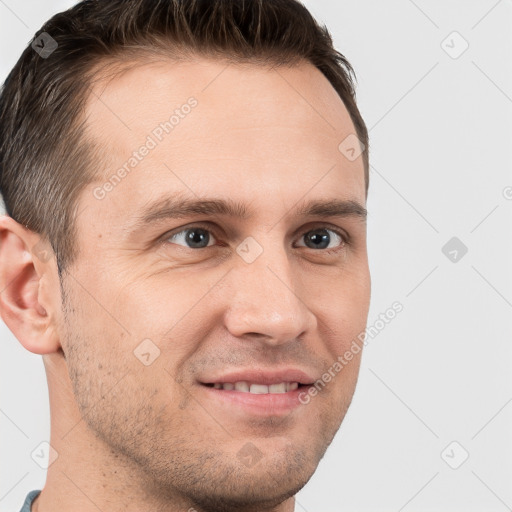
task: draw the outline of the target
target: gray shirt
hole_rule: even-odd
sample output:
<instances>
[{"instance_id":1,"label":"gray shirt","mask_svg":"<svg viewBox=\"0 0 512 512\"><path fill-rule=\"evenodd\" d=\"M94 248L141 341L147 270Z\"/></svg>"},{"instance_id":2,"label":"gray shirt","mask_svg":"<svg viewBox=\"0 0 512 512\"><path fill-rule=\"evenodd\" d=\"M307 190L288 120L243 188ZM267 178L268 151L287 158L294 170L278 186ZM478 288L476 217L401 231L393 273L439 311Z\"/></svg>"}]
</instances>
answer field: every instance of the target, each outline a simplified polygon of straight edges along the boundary
<instances>
[{"instance_id":1,"label":"gray shirt","mask_svg":"<svg viewBox=\"0 0 512 512\"><path fill-rule=\"evenodd\" d=\"M20 511L21 512L31 512L31 507L32 503L37 496L38 496L41 491L42 490L33 490L28 493Z\"/></svg>"}]
</instances>

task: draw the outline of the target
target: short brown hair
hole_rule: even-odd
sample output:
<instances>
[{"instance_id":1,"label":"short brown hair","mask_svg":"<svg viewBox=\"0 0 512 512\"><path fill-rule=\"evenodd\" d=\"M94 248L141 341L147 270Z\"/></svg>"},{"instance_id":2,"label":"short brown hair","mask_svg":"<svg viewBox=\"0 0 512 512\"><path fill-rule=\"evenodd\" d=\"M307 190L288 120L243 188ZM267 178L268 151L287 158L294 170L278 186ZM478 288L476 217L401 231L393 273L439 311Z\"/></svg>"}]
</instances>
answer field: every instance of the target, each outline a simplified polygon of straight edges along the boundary
<instances>
[{"instance_id":1,"label":"short brown hair","mask_svg":"<svg viewBox=\"0 0 512 512\"><path fill-rule=\"evenodd\" d=\"M96 76L99 64L136 58L137 54L149 52L171 55L196 54L221 58L236 62L248 61L272 65L292 64L302 60L309 61L324 74L345 104L362 145L366 193L369 180L368 131L356 104L354 86L355 74L348 60L333 47L332 39L326 27L318 24L306 8L298 0L84 0L68 10L54 16L43 25L9 74L0 92L0 189L7 213L15 220L49 241L56 255L60 275L77 256L75 227L76 205L80 191L95 178L94 162L103 152L85 134L84 106L89 96L88 90ZM54 45L58 43L49 56L37 51L36 41L42 47L50 41Z\"/></svg>"}]
</instances>

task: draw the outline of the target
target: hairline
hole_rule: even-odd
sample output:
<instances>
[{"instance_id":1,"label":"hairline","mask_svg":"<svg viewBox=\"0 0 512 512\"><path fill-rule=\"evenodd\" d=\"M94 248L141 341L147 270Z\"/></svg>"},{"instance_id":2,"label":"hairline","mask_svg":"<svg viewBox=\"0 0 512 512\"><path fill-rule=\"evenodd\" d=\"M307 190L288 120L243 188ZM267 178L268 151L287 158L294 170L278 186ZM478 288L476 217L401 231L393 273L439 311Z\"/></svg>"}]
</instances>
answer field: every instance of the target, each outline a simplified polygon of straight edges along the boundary
<instances>
[{"instance_id":1,"label":"hairline","mask_svg":"<svg viewBox=\"0 0 512 512\"><path fill-rule=\"evenodd\" d=\"M257 57L239 57L234 53L222 52L202 52L196 49L185 48L185 52L180 51L174 52L174 47L166 51L158 46L146 47L140 47L130 47L129 55L123 55L124 50L107 57L100 57L96 63L92 65L89 82L89 93L84 100L84 116L95 94L94 90L98 88L105 90L112 82L126 73L140 68L157 66L167 62L192 64L198 61L219 62L244 67L257 67L270 70L281 67L296 68L302 65L309 65L321 74L333 91L346 110L354 132L359 137L357 128L343 99L330 81L318 67L309 59L302 57L280 61L277 56L265 60ZM90 124L84 123L84 129L78 134L80 143L92 143L96 151L96 161L91 160L88 165L90 179L87 184L106 181L113 172L109 164L115 165L114 161L109 159L110 154L109 149L90 129ZM368 188L367 171L365 163L363 158L363 177L365 184L365 199L367 199ZM146 61L141 60L144 55L150 55L152 60ZM103 167L104 171L92 171L91 167L99 169Z\"/></svg>"}]
</instances>

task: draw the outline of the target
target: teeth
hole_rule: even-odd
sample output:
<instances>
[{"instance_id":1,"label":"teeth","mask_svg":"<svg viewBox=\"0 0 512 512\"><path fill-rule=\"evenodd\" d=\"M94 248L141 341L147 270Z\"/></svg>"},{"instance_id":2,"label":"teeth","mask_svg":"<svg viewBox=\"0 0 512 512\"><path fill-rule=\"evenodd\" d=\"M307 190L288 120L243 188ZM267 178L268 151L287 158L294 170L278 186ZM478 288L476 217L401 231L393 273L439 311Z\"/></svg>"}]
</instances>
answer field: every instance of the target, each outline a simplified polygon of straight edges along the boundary
<instances>
[{"instance_id":1,"label":"teeth","mask_svg":"<svg viewBox=\"0 0 512 512\"><path fill-rule=\"evenodd\" d=\"M235 383L216 383L212 386L216 389L233 390L241 392L247 392L255 394L280 394L295 390L299 387L298 382L284 382L267 385L251 383L244 381L240 381Z\"/></svg>"},{"instance_id":2,"label":"teeth","mask_svg":"<svg viewBox=\"0 0 512 512\"><path fill-rule=\"evenodd\" d=\"M287 383L282 382L284 383L275 384L271 384L269 387L269 392L272 393L285 393L287 390L286 391Z\"/></svg>"},{"instance_id":3,"label":"teeth","mask_svg":"<svg viewBox=\"0 0 512 512\"><path fill-rule=\"evenodd\" d=\"M255 384L251 384L250 389L250 393L257 394L268 394L269 392L269 388L267 385Z\"/></svg>"},{"instance_id":4,"label":"teeth","mask_svg":"<svg viewBox=\"0 0 512 512\"><path fill-rule=\"evenodd\" d=\"M249 387L248 383L244 381L240 381L235 383L235 390L238 391L245 392L249 392Z\"/></svg>"}]
</instances>

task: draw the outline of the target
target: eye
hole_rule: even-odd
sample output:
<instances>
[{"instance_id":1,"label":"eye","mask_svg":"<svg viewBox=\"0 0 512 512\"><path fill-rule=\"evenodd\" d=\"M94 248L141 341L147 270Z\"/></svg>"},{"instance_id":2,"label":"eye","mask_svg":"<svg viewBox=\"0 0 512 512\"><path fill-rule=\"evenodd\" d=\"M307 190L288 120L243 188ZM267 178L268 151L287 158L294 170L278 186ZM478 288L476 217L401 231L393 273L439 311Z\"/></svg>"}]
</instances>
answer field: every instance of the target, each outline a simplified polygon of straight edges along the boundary
<instances>
[{"instance_id":1,"label":"eye","mask_svg":"<svg viewBox=\"0 0 512 512\"><path fill-rule=\"evenodd\" d=\"M308 231L301 236L301 239L305 238L307 247L315 250L322 249L329 249L325 252L335 251L347 244L347 238L341 233L335 230L327 228L320 228ZM333 247L329 247L332 241L337 244ZM328 233L331 233L335 236L332 236Z\"/></svg>"},{"instance_id":2,"label":"eye","mask_svg":"<svg viewBox=\"0 0 512 512\"><path fill-rule=\"evenodd\" d=\"M177 245L184 245L189 248L196 249L206 248L211 238L216 239L211 236L211 230L198 226L192 226L194 227L187 228L169 236L166 240L172 243L177 243ZM183 244L178 242L183 242Z\"/></svg>"},{"instance_id":3,"label":"eye","mask_svg":"<svg viewBox=\"0 0 512 512\"><path fill-rule=\"evenodd\" d=\"M323 249L326 252L335 252L348 244L348 240L347 236L336 230L325 227L309 230L301 235L300 239L305 239L306 243L298 246L305 247L315 250ZM215 245L216 238L212 234L212 230L208 227L204 227L200 225L195 225L170 234L165 238L165 242L170 243L174 243L192 249L203 249Z\"/></svg>"}]
</instances>

